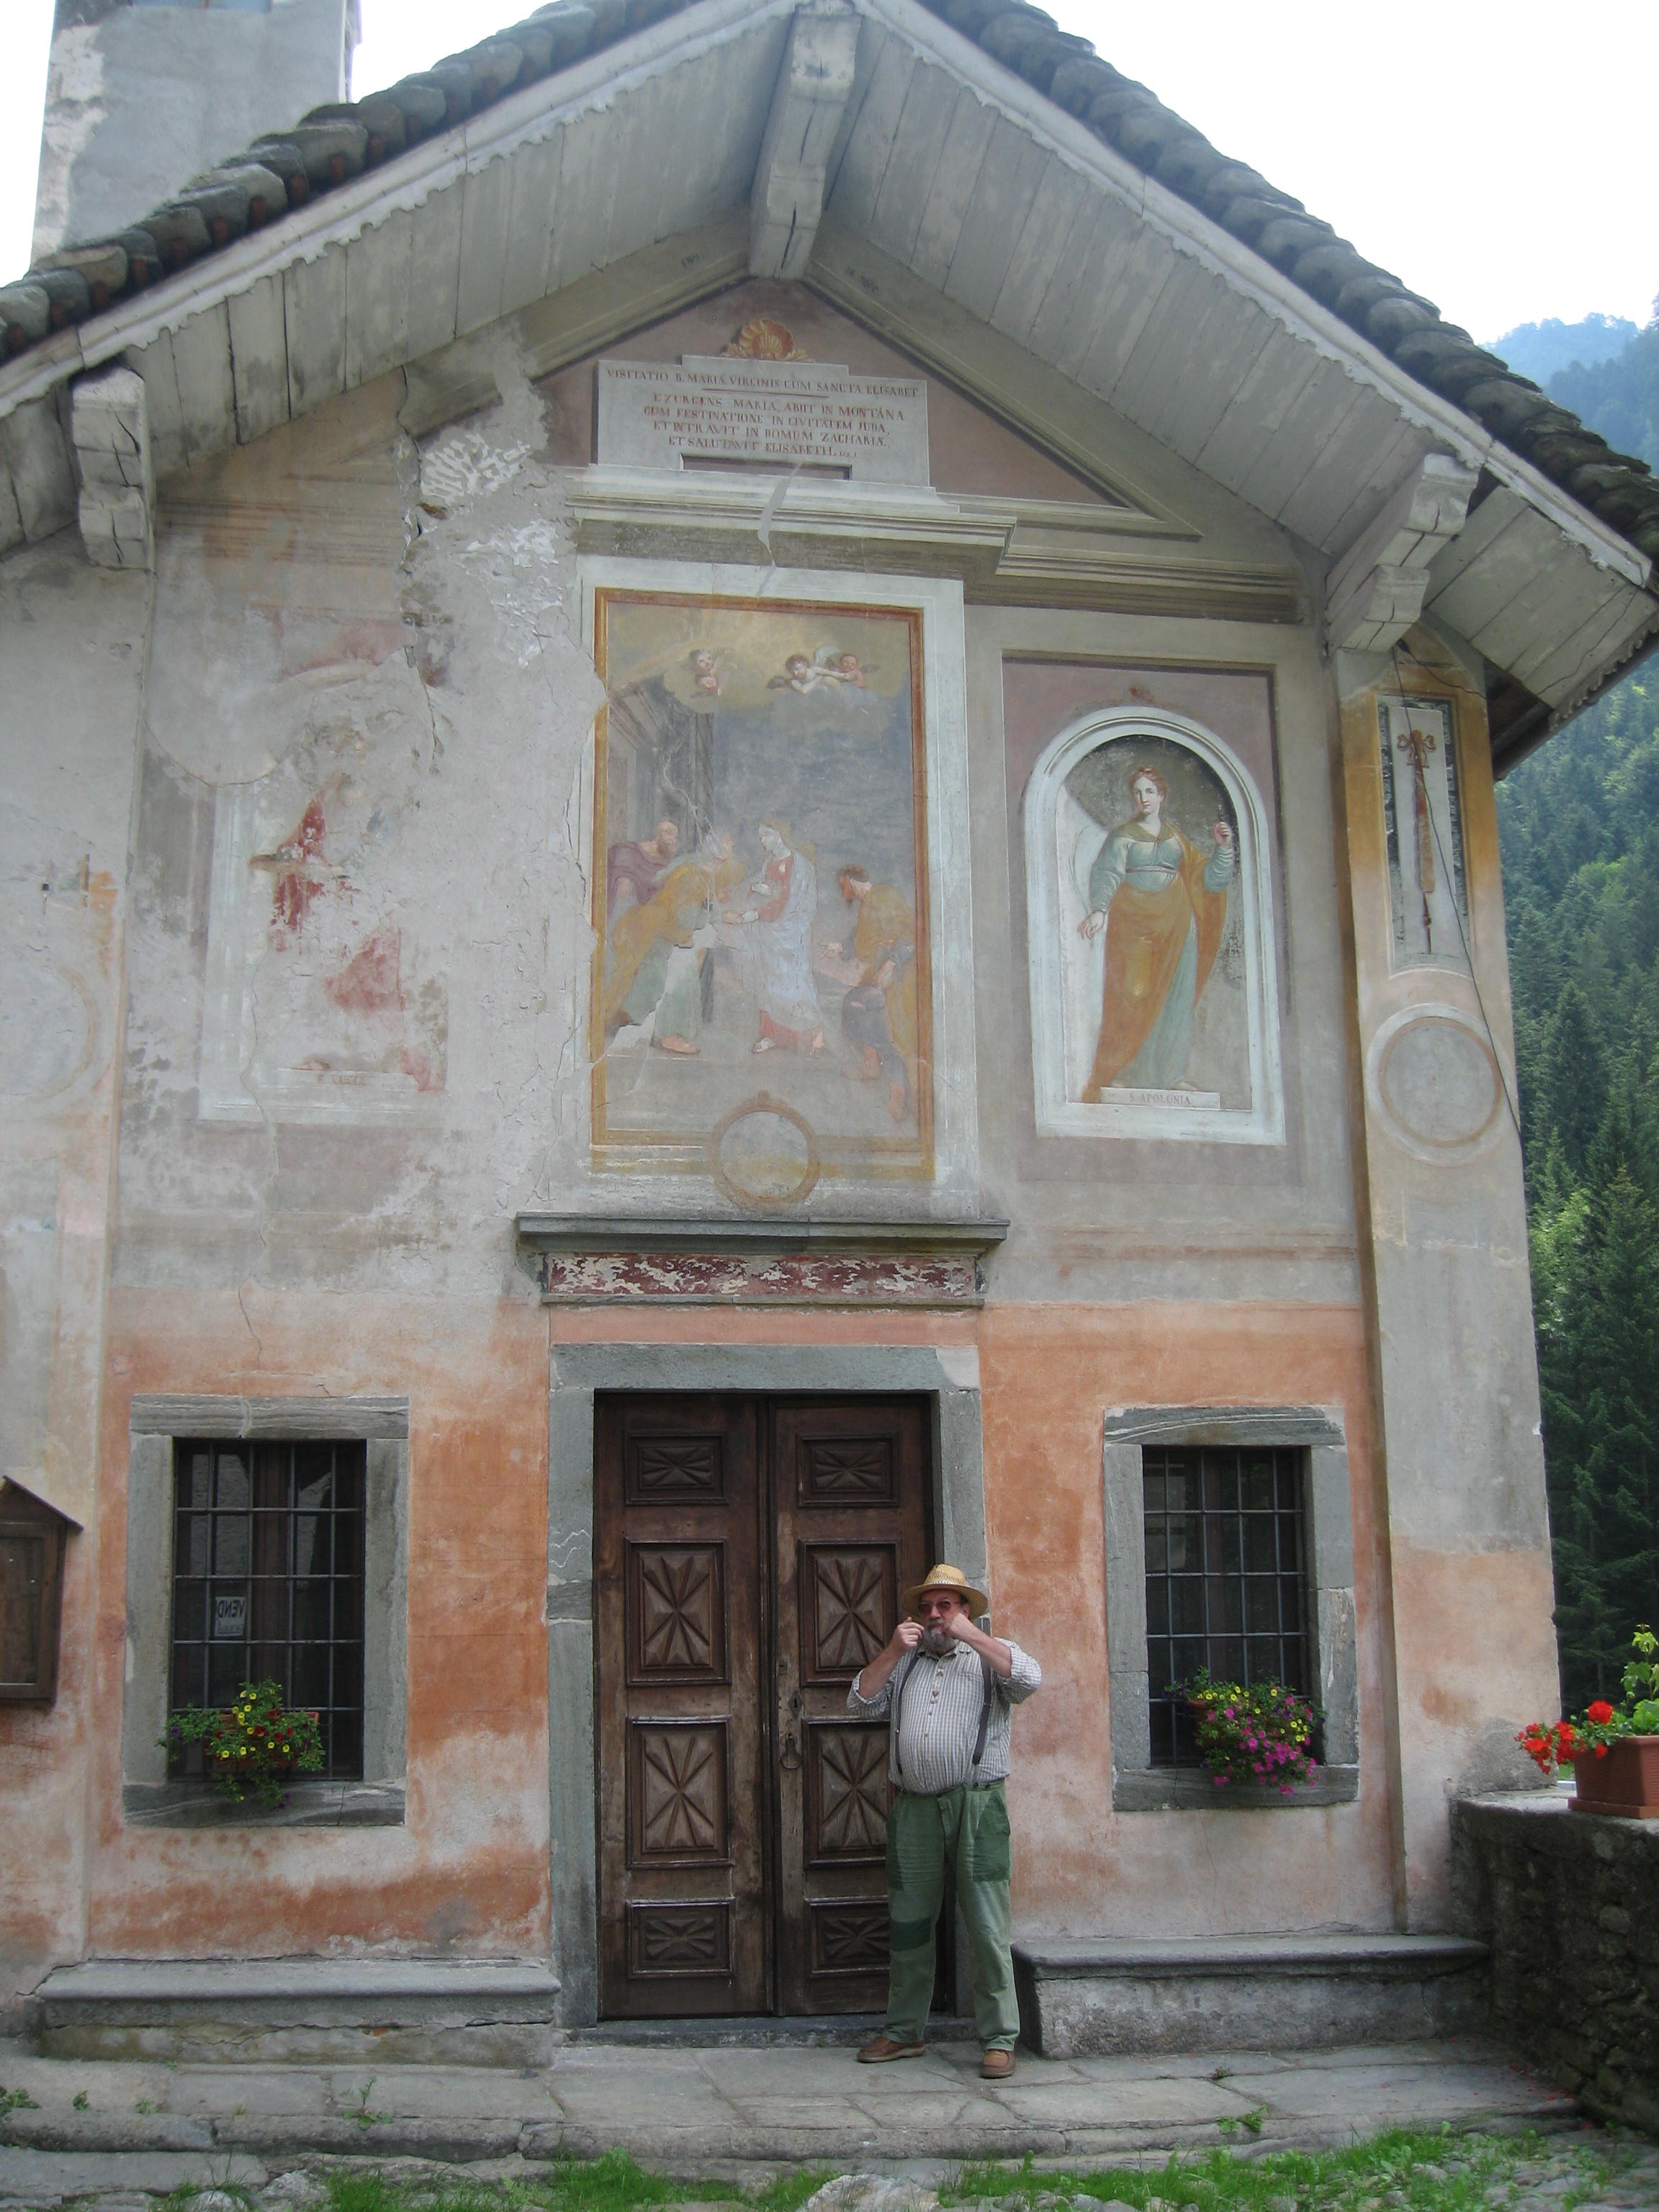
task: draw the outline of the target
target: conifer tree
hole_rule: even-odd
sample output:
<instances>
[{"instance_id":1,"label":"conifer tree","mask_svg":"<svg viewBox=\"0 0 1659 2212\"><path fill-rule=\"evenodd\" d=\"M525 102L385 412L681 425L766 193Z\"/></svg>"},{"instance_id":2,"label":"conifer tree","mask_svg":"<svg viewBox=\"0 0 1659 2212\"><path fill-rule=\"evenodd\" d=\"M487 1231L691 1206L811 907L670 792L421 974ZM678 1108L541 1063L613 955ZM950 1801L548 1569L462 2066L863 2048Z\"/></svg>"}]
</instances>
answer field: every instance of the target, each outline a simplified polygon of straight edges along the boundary
<instances>
[{"instance_id":1,"label":"conifer tree","mask_svg":"<svg viewBox=\"0 0 1659 2212\"><path fill-rule=\"evenodd\" d=\"M1570 1167L1581 1173L1586 1166L1590 1146L1602 1119L1607 1100L1605 1057L1588 999L1577 982L1568 981L1562 988L1548 1031L1541 1067L1542 1115L1559 1136Z\"/></svg>"},{"instance_id":2,"label":"conifer tree","mask_svg":"<svg viewBox=\"0 0 1659 2212\"><path fill-rule=\"evenodd\" d=\"M1659 660L1638 669L1506 778L1498 793L1545 1445L1565 1701L1574 1709L1600 1693L1615 1695L1635 1624L1659 1620ZM1592 427L1632 452L1634 435L1656 436L1659 321L1613 361L1564 374Z\"/></svg>"},{"instance_id":3,"label":"conifer tree","mask_svg":"<svg viewBox=\"0 0 1659 2212\"><path fill-rule=\"evenodd\" d=\"M1561 1450L1571 1466L1571 1489L1562 1499L1565 1525L1558 1528L1558 1620L1565 1692L1571 1702L1617 1692L1624 1649L1635 1621L1652 1618L1659 1589L1659 1213L1626 1165L1616 1128L1595 1146L1600 1173L1590 1186L1583 1241L1575 1258L1565 1353L1552 1393L1553 1449Z\"/></svg>"}]
</instances>

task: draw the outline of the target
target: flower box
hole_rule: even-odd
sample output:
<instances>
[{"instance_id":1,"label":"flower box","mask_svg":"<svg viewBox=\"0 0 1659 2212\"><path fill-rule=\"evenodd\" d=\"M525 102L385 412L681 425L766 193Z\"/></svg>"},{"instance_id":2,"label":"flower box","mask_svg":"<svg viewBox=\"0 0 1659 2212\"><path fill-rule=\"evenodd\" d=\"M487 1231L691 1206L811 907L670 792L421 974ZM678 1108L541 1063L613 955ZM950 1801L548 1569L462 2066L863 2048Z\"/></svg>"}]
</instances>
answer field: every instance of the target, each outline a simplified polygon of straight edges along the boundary
<instances>
[{"instance_id":1,"label":"flower box","mask_svg":"<svg viewBox=\"0 0 1659 2212\"><path fill-rule=\"evenodd\" d=\"M227 1707L185 1707L170 1716L161 1742L188 1773L196 1763L222 1796L239 1803L251 1789L264 1807L274 1808L284 1801L277 1778L321 1771L325 1764L317 1713L286 1707L281 1685L270 1680L244 1684L234 1705Z\"/></svg>"},{"instance_id":2,"label":"flower box","mask_svg":"<svg viewBox=\"0 0 1659 2212\"><path fill-rule=\"evenodd\" d=\"M1630 1818L1659 1819L1659 1735L1628 1735L1607 1745L1602 1756L1589 1752L1572 1759L1576 1790L1571 1807L1576 1811Z\"/></svg>"}]
</instances>

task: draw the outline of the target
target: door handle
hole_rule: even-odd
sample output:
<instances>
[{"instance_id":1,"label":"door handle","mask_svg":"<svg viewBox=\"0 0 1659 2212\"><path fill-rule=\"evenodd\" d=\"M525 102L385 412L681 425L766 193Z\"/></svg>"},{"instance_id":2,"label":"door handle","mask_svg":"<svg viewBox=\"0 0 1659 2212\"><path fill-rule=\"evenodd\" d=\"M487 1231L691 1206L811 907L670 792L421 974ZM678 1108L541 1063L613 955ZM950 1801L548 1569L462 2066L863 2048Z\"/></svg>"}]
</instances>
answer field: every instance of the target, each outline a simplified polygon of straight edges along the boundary
<instances>
[{"instance_id":1,"label":"door handle","mask_svg":"<svg viewBox=\"0 0 1659 2212\"><path fill-rule=\"evenodd\" d=\"M794 1733L792 1729L786 1736L779 1763L782 1771L792 1774L799 1771L803 1764L802 1754Z\"/></svg>"}]
</instances>

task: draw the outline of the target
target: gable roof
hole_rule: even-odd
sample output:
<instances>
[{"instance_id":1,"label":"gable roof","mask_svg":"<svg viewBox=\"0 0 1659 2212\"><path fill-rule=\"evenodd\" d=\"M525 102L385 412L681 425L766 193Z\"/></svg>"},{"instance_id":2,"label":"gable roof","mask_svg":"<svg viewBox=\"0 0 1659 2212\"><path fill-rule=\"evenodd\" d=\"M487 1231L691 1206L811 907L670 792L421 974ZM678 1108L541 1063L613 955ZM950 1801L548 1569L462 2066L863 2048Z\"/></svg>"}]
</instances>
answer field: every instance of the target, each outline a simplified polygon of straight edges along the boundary
<instances>
[{"instance_id":1,"label":"gable roof","mask_svg":"<svg viewBox=\"0 0 1659 2212\"><path fill-rule=\"evenodd\" d=\"M1620 455L1249 167L1234 161L1038 9L1015 1L915 0L860 0L857 71L824 160L824 222L806 279L902 337L899 276L938 293L939 316L972 314L1340 562L1399 509L1407 520L1373 552L1385 569L1424 502L1405 496L1433 453L1480 475L1469 515L1416 536L1431 611L1516 680L1513 738L1534 737L1595 694L1654 634L1659 490L1642 462ZM192 402L155 386L150 398L162 469L255 434L322 398L746 201L794 9L788 0L559 0L514 29L353 106L317 111L283 138L262 140L114 242L69 250L0 295L16 356L0 369L0 418L41 401L88 366L126 358L151 386L163 339L171 356L210 343L191 325L260 294L286 349L281 394L243 391L227 328L228 428L187 420ZM343 270L322 276L331 252L400 222L417 226L441 289L456 259L455 298L407 306L380 343L339 341L320 381L295 359L295 325L346 309ZM543 232L538 259L508 236L538 193L551 201L567 185L605 197L604 233L580 256ZM0 482L0 545L51 518L39 459L0 421L20 521L9 533ZM849 15L845 0L814 0L804 15ZM664 87L678 69L683 113ZM1285 447L1301 471L1286 492ZM708 143L686 146L688 115ZM1504 568L1525 587L1503 597Z\"/></svg>"},{"instance_id":2,"label":"gable roof","mask_svg":"<svg viewBox=\"0 0 1659 2212\"><path fill-rule=\"evenodd\" d=\"M1621 453L1456 325L1248 165L1221 154L1195 129L1027 0L922 0L922 4L1060 107L1139 169L1215 221L1431 390L1460 407L1648 556L1659 558L1659 484L1643 459ZM360 101L314 109L289 132L270 135L189 185L150 216L106 240L68 246L0 291L0 322L13 355L145 288L155 277L222 249L250 230L401 155L410 146L666 16L685 12L696 0L554 0L525 21Z\"/></svg>"}]
</instances>

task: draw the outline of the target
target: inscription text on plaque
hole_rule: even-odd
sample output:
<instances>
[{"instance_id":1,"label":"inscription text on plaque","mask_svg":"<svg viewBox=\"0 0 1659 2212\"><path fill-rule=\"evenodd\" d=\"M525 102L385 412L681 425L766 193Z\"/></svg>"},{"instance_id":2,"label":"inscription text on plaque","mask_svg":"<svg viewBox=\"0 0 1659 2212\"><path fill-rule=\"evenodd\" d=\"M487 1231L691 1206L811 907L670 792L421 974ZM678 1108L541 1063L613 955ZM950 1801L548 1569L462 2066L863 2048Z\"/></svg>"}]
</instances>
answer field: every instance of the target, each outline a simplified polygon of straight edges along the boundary
<instances>
[{"instance_id":1,"label":"inscription text on plaque","mask_svg":"<svg viewBox=\"0 0 1659 2212\"><path fill-rule=\"evenodd\" d=\"M805 467L860 481L927 484L929 481L926 386L920 380L854 374L834 365L689 357L678 364L601 361L598 369L598 459L601 464L678 470L688 460Z\"/></svg>"}]
</instances>

